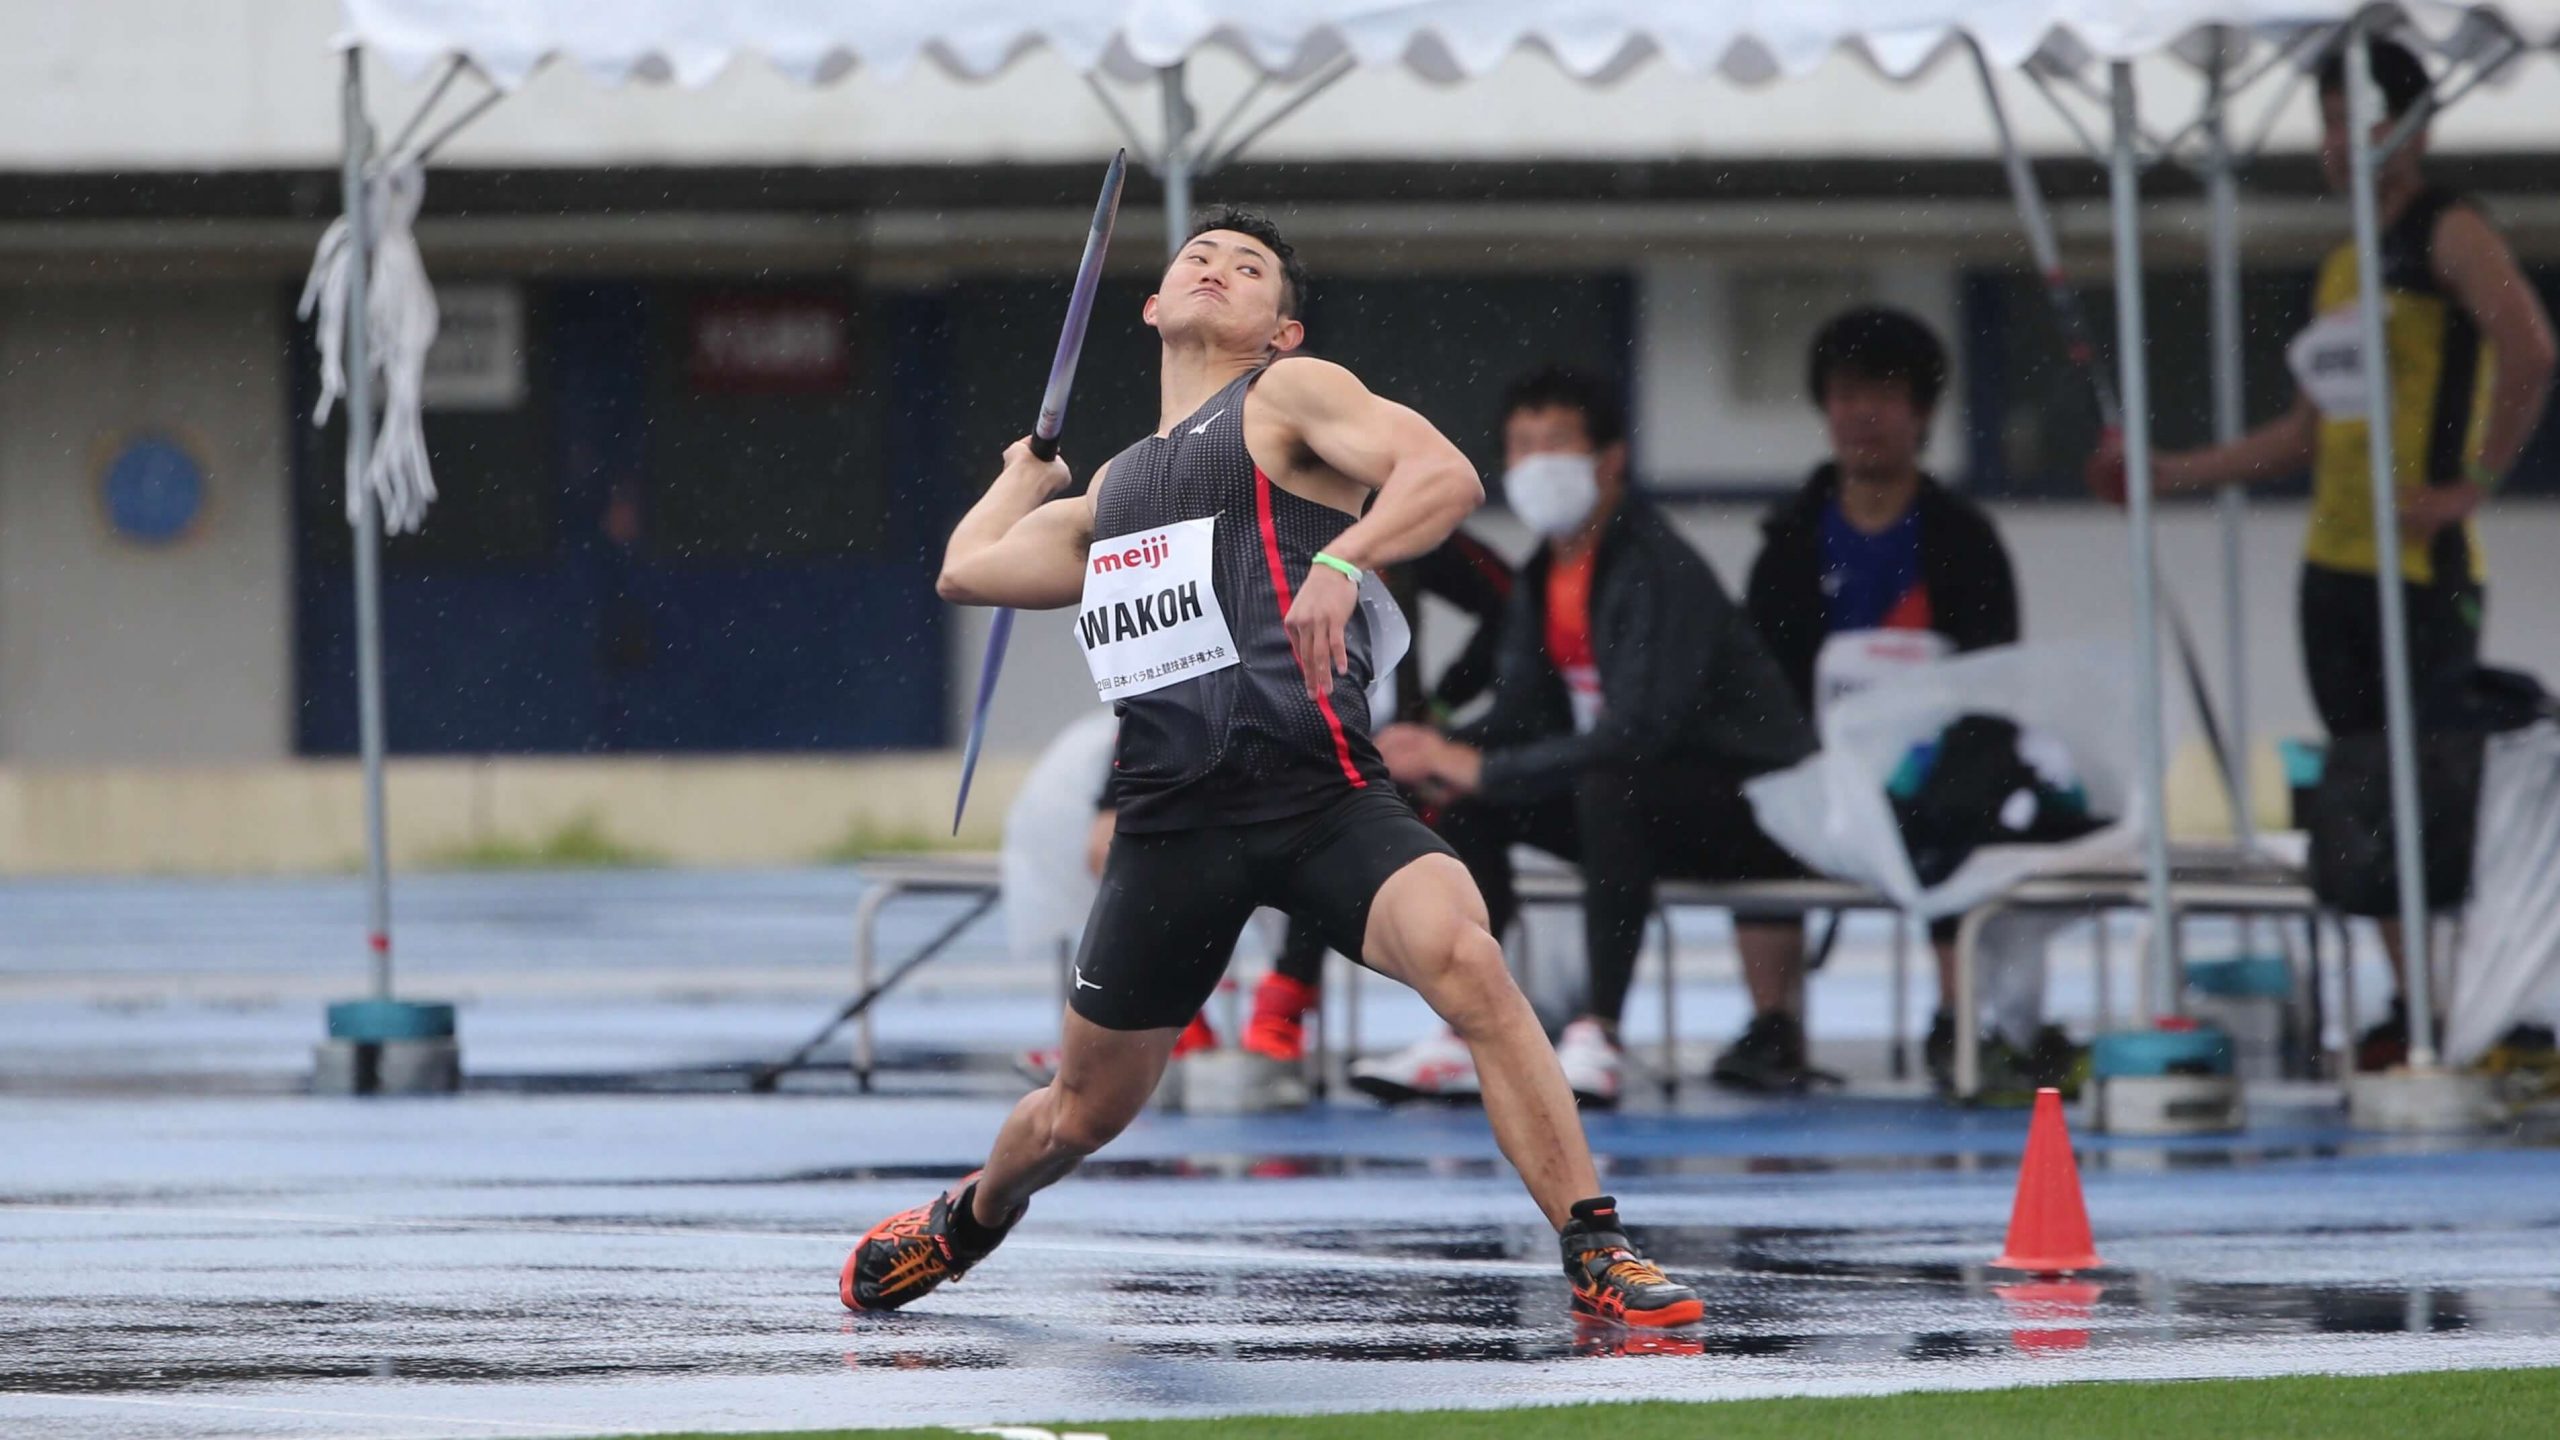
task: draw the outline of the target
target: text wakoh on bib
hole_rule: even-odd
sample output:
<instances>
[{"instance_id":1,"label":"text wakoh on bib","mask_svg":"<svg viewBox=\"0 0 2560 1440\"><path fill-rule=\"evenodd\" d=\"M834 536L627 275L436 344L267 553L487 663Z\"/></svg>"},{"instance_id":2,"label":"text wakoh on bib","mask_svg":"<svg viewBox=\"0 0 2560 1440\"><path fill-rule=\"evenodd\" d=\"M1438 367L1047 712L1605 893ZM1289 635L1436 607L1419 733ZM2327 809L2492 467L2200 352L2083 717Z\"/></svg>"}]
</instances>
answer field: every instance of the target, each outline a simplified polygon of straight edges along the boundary
<instances>
[{"instance_id":1,"label":"text wakoh on bib","mask_svg":"<svg viewBox=\"0 0 2560 1440\"><path fill-rule=\"evenodd\" d=\"M1214 539L1215 515L1097 541L1090 549L1075 632L1101 698L1108 701L1144 694L1237 664L1240 658L1214 589Z\"/></svg>"}]
</instances>

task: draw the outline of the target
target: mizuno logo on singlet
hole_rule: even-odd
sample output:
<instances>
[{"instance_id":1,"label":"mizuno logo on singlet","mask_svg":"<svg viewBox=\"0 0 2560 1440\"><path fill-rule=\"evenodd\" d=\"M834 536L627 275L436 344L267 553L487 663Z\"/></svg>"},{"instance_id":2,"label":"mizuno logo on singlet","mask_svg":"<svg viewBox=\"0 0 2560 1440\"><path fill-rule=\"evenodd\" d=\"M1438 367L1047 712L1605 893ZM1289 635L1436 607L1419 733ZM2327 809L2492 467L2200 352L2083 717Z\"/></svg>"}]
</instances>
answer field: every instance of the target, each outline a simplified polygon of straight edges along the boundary
<instances>
[{"instance_id":1,"label":"mizuno logo on singlet","mask_svg":"<svg viewBox=\"0 0 2560 1440\"><path fill-rule=\"evenodd\" d=\"M1104 574L1139 568L1155 568L1163 564L1169 553L1170 543L1166 537L1159 535L1138 546L1119 551L1100 554L1093 557L1091 567L1093 574Z\"/></svg>"},{"instance_id":2,"label":"mizuno logo on singlet","mask_svg":"<svg viewBox=\"0 0 2560 1440\"><path fill-rule=\"evenodd\" d=\"M1078 622L1083 642L1089 648L1143 636L1185 621L1199 619L1204 615L1197 581L1128 600L1095 607L1079 613Z\"/></svg>"}]
</instances>

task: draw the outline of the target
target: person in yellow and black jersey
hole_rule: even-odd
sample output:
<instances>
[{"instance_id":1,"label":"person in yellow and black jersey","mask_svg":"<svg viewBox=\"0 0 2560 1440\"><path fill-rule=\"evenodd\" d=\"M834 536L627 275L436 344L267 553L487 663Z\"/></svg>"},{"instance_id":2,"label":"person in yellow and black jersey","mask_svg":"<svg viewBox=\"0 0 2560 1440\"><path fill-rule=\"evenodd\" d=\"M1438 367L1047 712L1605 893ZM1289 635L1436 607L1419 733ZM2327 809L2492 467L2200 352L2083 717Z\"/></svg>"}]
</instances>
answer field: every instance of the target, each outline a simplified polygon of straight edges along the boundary
<instances>
[{"instance_id":1,"label":"person in yellow and black jersey","mask_svg":"<svg viewBox=\"0 0 2560 1440\"><path fill-rule=\"evenodd\" d=\"M2476 514L2524 450L2544 409L2556 363L2552 324L2504 238L2478 205L2430 181L2423 170L2424 126L2382 164L2376 179L2400 549L2412 681L2423 713L2430 695L2463 683L2477 663L2486 581ZM2228 444L2158 457L2154 482L2162 493L2256 483L2310 470L2314 493L2298 600L2305 664L2315 706L2332 738L2371 736L2385 729L2383 659L2377 588L2381 542L2374 529L2357 254L2348 242L2326 257L2312 293L2313 319L2287 351L2298 393L2288 412ZM2372 74L2389 112L2377 139L2428 96L2431 81L2421 61L2396 42L2371 43ZM2350 184L2344 53L2333 55L2318 75L2324 175L2334 191ZM2392 1019L2366 1038L2364 1067L2381 1068L2405 1053L2406 1028L2396 1001ZM2104 499L2123 499L2121 447L2111 441L2090 461L2090 484ZM2395 969L2402 954L2397 925L2382 924Z\"/></svg>"}]
</instances>

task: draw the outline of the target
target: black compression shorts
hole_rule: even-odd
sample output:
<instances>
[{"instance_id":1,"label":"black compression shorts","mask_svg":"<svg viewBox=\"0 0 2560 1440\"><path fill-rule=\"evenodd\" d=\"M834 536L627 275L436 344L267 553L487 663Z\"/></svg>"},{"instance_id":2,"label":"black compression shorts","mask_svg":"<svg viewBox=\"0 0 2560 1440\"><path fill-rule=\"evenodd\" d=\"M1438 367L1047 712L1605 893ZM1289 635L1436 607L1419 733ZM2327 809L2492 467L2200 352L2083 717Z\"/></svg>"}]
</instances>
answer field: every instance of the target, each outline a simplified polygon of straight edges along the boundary
<instances>
[{"instance_id":1,"label":"black compression shorts","mask_svg":"<svg viewBox=\"0 0 2560 1440\"><path fill-rule=\"evenodd\" d=\"M1116 835L1075 963L1070 1003L1075 1013L1104 1028L1126 1031L1183 1027L1213 994L1252 911L1267 905L1315 927L1326 945L1350 957L1362 954L1371 901L1391 876L1422 855L1454 853L1398 797L1381 786L1357 790L1317 811L1253 824Z\"/></svg>"}]
</instances>

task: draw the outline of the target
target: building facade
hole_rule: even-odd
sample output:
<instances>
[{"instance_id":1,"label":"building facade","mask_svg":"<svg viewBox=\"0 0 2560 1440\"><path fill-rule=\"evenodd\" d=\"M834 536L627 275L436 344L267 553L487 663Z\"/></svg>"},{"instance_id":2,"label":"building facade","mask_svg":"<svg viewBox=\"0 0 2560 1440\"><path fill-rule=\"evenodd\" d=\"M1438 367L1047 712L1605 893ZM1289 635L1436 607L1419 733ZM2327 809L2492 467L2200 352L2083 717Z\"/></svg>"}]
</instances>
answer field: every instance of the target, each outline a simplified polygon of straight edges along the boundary
<instances>
[{"instance_id":1,"label":"building facade","mask_svg":"<svg viewBox=\"0 0 2560 1440\"><path fill-rule=\"evenodd\" d=\"M610 89L555 67L436 158L419 239L446 310L426 421L440 495L423 531L387 546L385 615L393 748L407 755L741 754L933 750L956 742L983 623L936 602L929 583L942 532L1029 421L1098 161L1124 138L1078 79L1036 53L990 85L860 74L815 91L743 65L702 90ZM1960 370L1933 438L1933 464L1996 506L2018 552L2031 635L2115 639L2123 627L2121 517L2076 498L2094 420L2029 272L1969 71L1893 88L1846 58L1809 80L1752 91L1652 70L1592 92L1523 55L1492 82L1443 90L1397 74L1355 74L1201 185L1202 199L1250 199L1278 212L1317 269L1310 345L1432 416L1493 473L1495 396L1514 374L1560 360L1626 379L1641 471L1737 582L1759 502L1803 473L1821 444L1801 380L1804 344L1824 315L1861 299L1903 304L1948 335ZM286 762L353 748L352 605L338 428L313 426L317 361L295 301L313 244L338 205L335 8L325 0L107 4L48 11L46 28L0 67L0 765ZM2347 224L2309 164L2310 105L2298 92L2248 190L2250 403L2260 417L2286 402L2281 349L2304 316L2310 269ZM2560 118L2539 61L2441 124L2439 169L2501 214L2547 293L2560 298ZM1135 180L1065 449L1090 467L1153 423L1152 348L1135 314L1162 249L1156 190ZM2201 205L2191 184L2164 172L2149 216L2159 428L2168 444L2206 435ZM2560 427L2550 423L2492 532L2492 652L2560 674L2560 641L2514 619L2560 601L2534 560L2559 540ZM2266 729L2309 728L2289 622L2298 507L2280 498L2252 510L2252 710ZM1088 694L1076 661L1032 621L1007 677L993 743L1033 748ZM2104 276L2102 177L2022 90L2011 96L2086 275ZM2219 598L2219 549L2206 511L2172 507L2166 553L2196 610ZM1236 67L1205 58L1188 83L1211 118L1246 87ZM376 69L375 124L394 130L424 85ZM2193 88L2173 68L2148 69L2149 95L2172 111Z\"/></svg>"}]
</instances>

